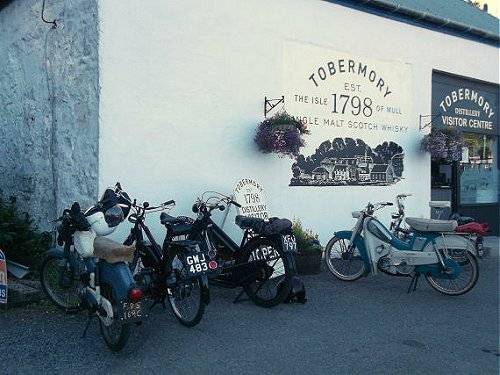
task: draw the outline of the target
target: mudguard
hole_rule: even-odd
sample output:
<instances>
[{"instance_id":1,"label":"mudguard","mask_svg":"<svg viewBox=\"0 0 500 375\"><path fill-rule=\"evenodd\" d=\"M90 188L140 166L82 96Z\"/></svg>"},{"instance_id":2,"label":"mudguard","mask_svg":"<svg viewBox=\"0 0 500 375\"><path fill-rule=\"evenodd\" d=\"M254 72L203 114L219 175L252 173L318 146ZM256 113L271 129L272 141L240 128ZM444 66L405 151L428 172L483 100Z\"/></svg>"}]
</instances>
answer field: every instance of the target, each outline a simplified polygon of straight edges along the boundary
<instances>
[{"instance_id":1,"label":"mudguard","mask_svg":"<svg viewBox=\"0 0 500 375\"><path fill-rule=\"evenodd\" d=\"M364 262L368 273L370 269L371 271L371 266L369 258L366 249L365 245L364 240L361 234L354 239L354 243L359 251ZM337 231L339 232L335 232L335 237L343 239L346 239L350 241L352 236L352 231Z\"/></svg>"},{"instance_id":2,"label":"mudguard","mask_svg":"<svg viewBox=\"0 0 500 375\"><path fill-rule=\"evenodd\" d=\"M134 281L132 275L126 262L109 263L101 259L98 266L99 270L99 284L107 284L111 286L115 295L115 297L118 301L127 299L129 289L134 285Z\"/></svg>"},{"instance_id":3,"label":"mudguard","mask_svg":"<svg viewBox=\"0 0 500 375\"><path fill-rule=\"evenodd\" d=\"M443 235L436 235L433 240L428 242L422 251L434 251L435 248L444 250L445 249L464 250L468 251L474 255L477 256L476 248L474 242L465 236L453 234L448 234L444 233Z\"/></svg>"},{"instance_id":4,"label":"mudguard","mask_svg":"<svg viewBox=\"0 0 500 375\"><path fill-rule=\"evenodd\" d=\"M298 274L295 258L293 253L289 251L284 251L284 257L288 264L290 271L291 275L294 276Z\"/></svg>"},{"instance_id":5,"label":"mudguard","mask_svg":"<svg viewBox=\"0 0 500 375\"><path fill-rule=\"evenodd\" d=\"M281 246L281 250L282 250L284 255L283 260L287 262L292 276L297 274L297 268L294 256L294 252L286 250ZM274 236L257 236L252 238L252 239L245 243L244 247L252 246L254 242L260 239L266 239L274 241L276 245L280 246L281 240L281 235L276 235Z\"/></svg>"},{"instance_id":6,"label":"mudguard","mask_svg":"<svg viewBox=\"0 0 500 375\"><path fill-rule=\"evenodd\" d=\"M208 278L206 274L204 274L199 277L201 286L201 294L203 302L208 305L210 302L210 294L209 289Z\"/></svg>"},{"instance_id":7,"label":"mudguard","mask_svg":"<svg viewBox=\"0 0 500 375\"><path fill-rule=\"evenodd\" d=\"M49 257L49 256L52 257L63 258L64 256L64 251L62 248L58 247L53 247L45 252L44 256Z\"/></svg>"}]
</instances>

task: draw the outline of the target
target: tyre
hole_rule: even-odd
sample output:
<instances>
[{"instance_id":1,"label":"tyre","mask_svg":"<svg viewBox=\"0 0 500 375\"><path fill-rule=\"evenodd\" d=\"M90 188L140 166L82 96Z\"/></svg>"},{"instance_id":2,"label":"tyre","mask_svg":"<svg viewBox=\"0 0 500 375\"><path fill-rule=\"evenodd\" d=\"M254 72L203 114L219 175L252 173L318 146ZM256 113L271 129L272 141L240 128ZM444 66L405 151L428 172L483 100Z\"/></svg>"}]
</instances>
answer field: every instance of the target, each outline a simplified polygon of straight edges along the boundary
<instances>
[{"instance_id":1,"label":"tyre","mask_svg":"<svg viewBox=\"0 0 500 375\"><path fill-rule=\"evenodd\" d=\"M117 316L117 302L114 296L112 288L108 285L101 285L101 295L108 300L111 304L110 308L112 309L114 318L98 316L100 326L100 330L105 342L109 349L115 352L121 351L127 342L130 335L131 323L121 323ZM103 306L104 310L107 309Z\"/></svg>"},{"instance_id":2,"label":"tyre","mask_svg":"<svg viewBox=\"0 0 500 375\"><path fill-rule=\"evenodd\" d=\"M177 280L176 284L168 289L168 299L173 312L175 316L181 324L187 327L192 327L198 324L202 320L206 305L203 298L201 277L185 279L182 274L177 273Z\"/></svg>"},{"instance_id":3,"label":"tyre","mask_svg":"<svg viewBox=\"0 0 500 375\"><path fill-rule=\"evenodd\" d=\"M243 287L245 292L248 296L256 305L267 308L272 307L284 302L284 301L290 293L291 288L292 270L288 260L281 247L273 240L266 238L259 238L246 244L241 251L237 264L266 261L257 270L253 270L254 275L251 275L248 281L243 282ZM241 276L245 279L245 274Z\"/></svg>"},{"instance_id":4,"label":"tyre","mask_svg":"<svg viewBox=\"0 0 500 375\"><path fill-rule=\"evenodd\" d=\"M351 240L333 236L328 243L325 249L325 263L330 272L337 278L343 281L354 281L365 275L366 267L359 251L354 244L351 248Z\"/></svg>"},{"instance_id":5,"label":"tyre","mask_svg":"<svg viewBox=\"0 0 500 375\"><path fill-rule=\"evenodd\" d=\"M468 292L474 287L477 282L479 275L479 270L477 258L468 251L462 256L468 260L463 259L459 262L457 262L460 268L460 274L455 278L450 278L444 271L442 276L438 277L431 274L425 276L427 281L431 286L433 288L439 292L448 295L457 296ZM445 256L445 263L447 258Z\"/></svg>"},{"instance_id":6,"label":"tyre","mask_svg":"<svg viewBox=\"0 0 500 375\"><path fill-rule=\"evenodd\" d=\"M60 309L68 313L75 313L82 310L80 303L79 293L80 283L79 276L75 275L70 268L65 258L53 256L47 256L44 260L41 266L40 276L42 288L51 301Z\"/></svg>"}]
</instances>

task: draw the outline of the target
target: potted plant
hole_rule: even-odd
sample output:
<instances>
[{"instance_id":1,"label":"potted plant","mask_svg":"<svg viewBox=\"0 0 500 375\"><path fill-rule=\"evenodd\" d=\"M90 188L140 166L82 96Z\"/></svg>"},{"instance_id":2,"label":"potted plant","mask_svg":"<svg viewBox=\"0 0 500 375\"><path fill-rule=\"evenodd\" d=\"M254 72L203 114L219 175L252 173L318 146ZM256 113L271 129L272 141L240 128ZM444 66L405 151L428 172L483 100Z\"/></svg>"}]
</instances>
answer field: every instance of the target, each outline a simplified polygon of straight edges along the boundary
<instances>
[{"instance_id":1,"label":"potted plant","mask_svg":"<svg viewBox=\"0 0 500 375\"><path fill-rule=\"evenodd\" d=\"M280 112L258 124L254 140L262 153L275 153L282 157L287 156L293 158L298 157L300 148L306 145L302 135L310 133L305 124L295 119L286 112Z\"/></svg>"},{"instance_id":2,"label":"potted plant","mask_svg":"<svg viewBox=\"0 0 500 375\"><path fill-rule=\"evenodd\" d=\"M41 261L44 252L48 250L53 242L50 233L38 231L30 217L26 214L19 212L16 206L16 200L14 196L7 201L0 196L0 249L4 252L7 259L13 261L29 266L36 270Z\"/></svg>"},{"instance_id":3,"label":"potted plant","mask_svg":"<svg viewBox=\"0 0 500 375\"><path fill-rule=\"evenodd\" d=\"M462 149L464 146L464 142L462 134L455 129L435 129L433 128L430 133L423 138L421 142L421 149L430 153L432 160L444 160L448 162L459 162L462 158Z\"/></svg>"},{"instance_id":4,"label":"potted plant","mask_svg":"<svg viewBox=\"0 0 500 375\"><path fill-rule=\"evenodd\" d=\"M296 239L298 252L294 254L298 273L302 275L317 274L321 272L322 247L319 242L318 235L313 233L312 230L306 229L303 228L300 220L294 218L292 229L292 231Z\"/></svg>"}]
</instances>

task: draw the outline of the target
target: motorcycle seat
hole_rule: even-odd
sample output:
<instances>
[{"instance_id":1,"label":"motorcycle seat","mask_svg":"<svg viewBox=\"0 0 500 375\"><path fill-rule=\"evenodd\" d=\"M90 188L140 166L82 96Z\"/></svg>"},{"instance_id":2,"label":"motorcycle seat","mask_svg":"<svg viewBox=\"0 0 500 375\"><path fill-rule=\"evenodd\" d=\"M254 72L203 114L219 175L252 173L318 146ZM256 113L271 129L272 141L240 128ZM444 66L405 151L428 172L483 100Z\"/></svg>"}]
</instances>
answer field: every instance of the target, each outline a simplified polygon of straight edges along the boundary
<instances>
[{"instance_id":1,"label":"motorcycle seat","mask_svg":"<svg viewBox=\"0 0 500 375\"><path fill-rule=\"evenodd\" d=\"M256 218L249 217L241 215L237 215L235 219L235 224L242 229L246 230L248 229L253 231L258 234L270 235L275 234L280 234L287 233L291 231L292 224L290 220L286 219L282 219L274 217L269 219L269 221L265 221L264 219Z\"/></svg>"},{"instance_id":2,"label":"motorcycle seat","mask_svg":"<svg viewBox=\"0 0 500 375\"><path fill-rule=\"evenodd\" d=\"M160 216L160 220L161 224L165 226L170 232L170 235L175 236L186 235L190 233L193 227L193 219L184 216L174 217L167 214L163 212Z\"/></svg>"},{"instance_id":3,"label":"motorcycle seat","mask_svg":"<svg viewBox=\"0 0 500 375\"><path fill-rule=\"evenodd\" d=\"M162 225L184 223L185 221L183 218L179 217L174 217L164 212L163 211L160 215L160 221Z\"/></svg>"},{"instance_id":4,"label":"motorcycle seat","mask_svg":"<svg viewBox=\"0 0 500 375\"><path fill-rule=\"evenodd\" d=\"M408 225L412 228L417 231L424 232L447 232L454 231L457 226L457 221L453 220L437 220L433 219L417 218L409 217L405 219L405 220Z\"/></svg>"},{"instance_id":5,"label":"motorcycle seat","mask_svg":"<svg viewBox=\"0 0 500 375\"><path fill-rule=\"evenodd\" d=\"M128 263L132 262L135 250L135 244L129 246L123 245L117 242L105 237L97 237L94 241L94 256L100 259L102 259L109 263L124 262Z\"/></svg>"}]
</instances>

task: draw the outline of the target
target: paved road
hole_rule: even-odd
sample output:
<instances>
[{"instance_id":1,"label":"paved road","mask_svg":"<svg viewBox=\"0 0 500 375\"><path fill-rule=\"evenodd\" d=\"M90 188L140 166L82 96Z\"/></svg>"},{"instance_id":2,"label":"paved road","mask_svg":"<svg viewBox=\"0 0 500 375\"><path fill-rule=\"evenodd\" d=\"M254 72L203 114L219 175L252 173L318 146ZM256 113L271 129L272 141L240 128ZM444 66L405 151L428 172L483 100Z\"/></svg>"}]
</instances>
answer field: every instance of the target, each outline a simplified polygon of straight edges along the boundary
<instances>
[{"instance_id":1,"label":"paved road","mask_svg":"<svg viewBox=\"0 0 500 375\"><path fill-rule=\"evenodd\" d=\"M283 305L267 310L245 302L235 305L231 303L235 290L213 289L213 303L209 305L202 321L197 327L190 329L180 326L169 311L156 310L150 320L135 328L125 349L119 355L109 352L98 332L97 321L93 324L86 338L80 338L85 319L82 315L68 316L39 307L0 313L0 373L95 373L242 374L395 374L499 374L499 315L498 252L491 258L480 261L481 275L477 286L471 293L458 297L446 297L433 290L423 281L414 294L406 294L409 279L383 275L362 279L354 283L341 283L325 272L320 275L306 277L309 302L304 305Z\"/></svg>"}]
</instances>

